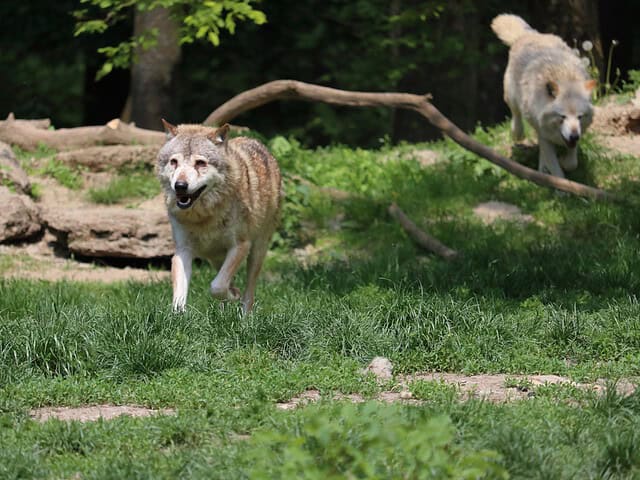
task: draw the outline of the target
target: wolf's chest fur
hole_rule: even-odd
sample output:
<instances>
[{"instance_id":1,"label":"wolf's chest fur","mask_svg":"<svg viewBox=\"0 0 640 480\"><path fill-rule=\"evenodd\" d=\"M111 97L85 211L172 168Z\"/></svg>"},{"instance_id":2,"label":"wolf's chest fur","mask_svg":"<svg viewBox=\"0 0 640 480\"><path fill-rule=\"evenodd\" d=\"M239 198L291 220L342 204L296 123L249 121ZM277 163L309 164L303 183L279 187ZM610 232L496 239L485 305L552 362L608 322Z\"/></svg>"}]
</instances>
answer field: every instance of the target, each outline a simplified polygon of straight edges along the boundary
<instances>
[{"instance_id":1,"label":"wolf's chest fur","mask_svg":"<svg viewBox=\"0 0 640 480\"><path fill-rule=\"evenodd\" d=\"M192 208L186 211L170 208L169 213L178 225L186 241L198 257L207 258L218 255L229 248L244 236L245 230L245 221L241 205L231 199L222 200L210 194L204 194Z\"/></svg>"}]
</instances>

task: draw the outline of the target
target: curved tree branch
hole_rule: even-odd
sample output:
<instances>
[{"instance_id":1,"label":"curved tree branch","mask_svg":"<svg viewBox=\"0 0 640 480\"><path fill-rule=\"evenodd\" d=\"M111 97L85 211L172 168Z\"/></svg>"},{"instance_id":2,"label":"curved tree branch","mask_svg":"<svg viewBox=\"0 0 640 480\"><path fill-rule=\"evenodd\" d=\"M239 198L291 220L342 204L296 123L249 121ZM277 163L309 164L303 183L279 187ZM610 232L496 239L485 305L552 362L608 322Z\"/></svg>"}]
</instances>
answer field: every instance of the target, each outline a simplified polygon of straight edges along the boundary
<instances>
[{"instance_id":1,"label":"curved tree branch","mask_svg":"<svg viewBox=\"0 0 640 480\"><path fill-rule=\"evenodd\" d=\"M389 214L398 221L407 234L421 247L436 254L446 260L452 260L458 257L458 252L448 247L438 240L419 228L394 202L388 208Z\"/></svg>"},{"instance_id":2,"label":"curved tree branch","mask_svg":"<svg viewBox=\"0 0 640 480\"><path fill-rule=\"evenodd\" d=\"M402 93L382 93L347 91L291 80L276 80L246 91L234 97L213 111L203 123L207 125L220 125L233 119L242 113L277 100L299 100L360 107L381 107L402 108L416 111L425 117L428 121L461 146L499 166L518 177L540 185L571 193L580 196L601 200L617 200L614 194L573 181L545 174L522 165L505 157L470 137L448 119L430 102L431 96Z\"/></svg>"}]
</instances>

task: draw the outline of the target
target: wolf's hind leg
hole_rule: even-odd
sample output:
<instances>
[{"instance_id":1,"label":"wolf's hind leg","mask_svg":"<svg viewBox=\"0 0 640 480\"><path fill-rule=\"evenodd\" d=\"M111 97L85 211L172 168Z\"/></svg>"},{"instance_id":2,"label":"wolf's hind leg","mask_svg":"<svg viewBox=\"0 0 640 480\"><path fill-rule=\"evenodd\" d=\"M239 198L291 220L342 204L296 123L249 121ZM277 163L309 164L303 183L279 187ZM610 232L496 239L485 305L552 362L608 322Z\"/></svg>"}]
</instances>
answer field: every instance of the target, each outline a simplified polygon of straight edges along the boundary
<instances>
[{"instance_id":1,"label":"wolf's hind leg","mask_svg":"<svg viewBox=\"0 0 640 480\"><path fill-rule=\"evenodd\" d=\"M245 241L237 244L228 251L222 266L210 286L210 293L216 298L222 300L239 300L239 291L235 287L231 288L232 281L237 271L248 254L251 246L251 242Z\"/></svg>"},{"instance_id":2,"label":"wolf's hind leg","mask_svg":"<svg viewBox=\"0 0 640 480\"><path fill-rule=\"evenodd\" d=\"M249 254L247 265L247 281L245 290L242 297L243 309L245 314L250 312L253 306L256 286L257 282L257 278L259 274L267 252L269 243L268 242L257 242L253 245Z\"/></svg>"},{"instance_id":3,"label":"wolf's hind leg","mask_svg":"<svg viewBox=\"0 0 640 480\"><path fill-rule=\"evenodd\" d=\"M505 101L507 104L511 113L511 136L513 141L516 142L520 141L524 139L524 126L523 121L522 114L517 105L517 101L510 100L509 96L505 94Z\"/></svg>"}]
</instances>

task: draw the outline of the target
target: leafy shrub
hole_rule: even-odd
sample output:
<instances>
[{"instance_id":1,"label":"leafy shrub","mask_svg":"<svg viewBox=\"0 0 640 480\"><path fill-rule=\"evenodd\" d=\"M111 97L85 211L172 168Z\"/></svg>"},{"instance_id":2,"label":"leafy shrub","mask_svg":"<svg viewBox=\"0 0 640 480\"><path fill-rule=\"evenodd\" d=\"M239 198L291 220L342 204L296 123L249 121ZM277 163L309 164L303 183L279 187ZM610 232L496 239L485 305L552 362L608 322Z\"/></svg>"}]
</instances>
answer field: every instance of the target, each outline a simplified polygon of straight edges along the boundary
<instances>
[{"instance_id":1,"label":"leafy shrub","mask_svg":"<svg viewBox=\"0 0 640 480\"><path fill-rule=\"evenodd\" d=\"M339 405L330 409L320 406L310 407L299 416L299 424L286 433L274 429L259 433L252 439L252 455L253 465L250 478L262 479L297 478L325 480L343 478L376 479L385 478L422 479L454 479L508 478L507 472L500 466L498 455L494 451L463 452L454 442L455 431L450 419L443 415L428 417L421 412L407 411L400 406L370 403L362 405Z\"/></svg>"}]
</instances>

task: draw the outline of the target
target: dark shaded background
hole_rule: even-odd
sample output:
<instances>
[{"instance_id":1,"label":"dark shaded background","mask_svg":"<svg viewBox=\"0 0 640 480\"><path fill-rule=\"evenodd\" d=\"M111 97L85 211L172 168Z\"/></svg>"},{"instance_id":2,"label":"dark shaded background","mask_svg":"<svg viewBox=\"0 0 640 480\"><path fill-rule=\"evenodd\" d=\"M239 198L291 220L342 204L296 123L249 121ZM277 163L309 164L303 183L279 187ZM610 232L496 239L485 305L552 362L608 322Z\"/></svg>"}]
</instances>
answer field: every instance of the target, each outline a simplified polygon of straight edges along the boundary
<instances>
[{"instance_id":1,"label":"dark shaded background","mask_svg":"<svg viewBox=\"0 0 640 480\"><path fill-rule=\"evenodd\" d=\"M391 0L381 1L281 0L264 2L257 6L266 13L269 22L263 26L239 25L235 35L223 36L221 46L184 45L181 60L173 73L171 102L165 117L175 122L201 122L213 109L237 93L271 80L289 78L350 90L432 92L436 106L466 131L479 123L488 124L503 120L508 112L502 100L502 73L507 61L507 48L499 42L488 26L493 16L507 11L521 15L537 30L560 34L570 44L601 38L605 58L612 38L620 42L613 55L613 66L620 69L623 80L628 69L640 69L640 29L636 27L640 12L639 0L599 1L573 0L515 1L423 1ZM79 0L4 0L0 5L0 117L12 111L20 118L50 117L57 128L102 123L121 115L130 88L130 72L116 71L97 83L94 76L103 59L95 52L99 46L115 44L131 34L132 20L123 22L103 36L73 37L74 19L70 13L79 7ZM414 113L382 109L358 109L297 102L277 102L235 118L234 123L249 126L268 136L293 134L310 146L335 142L373 147L383 139L416 141L436 138L439 133ZM390 25L387 18L400 13L401 20Z\"/></svg>"}]
</instances>

